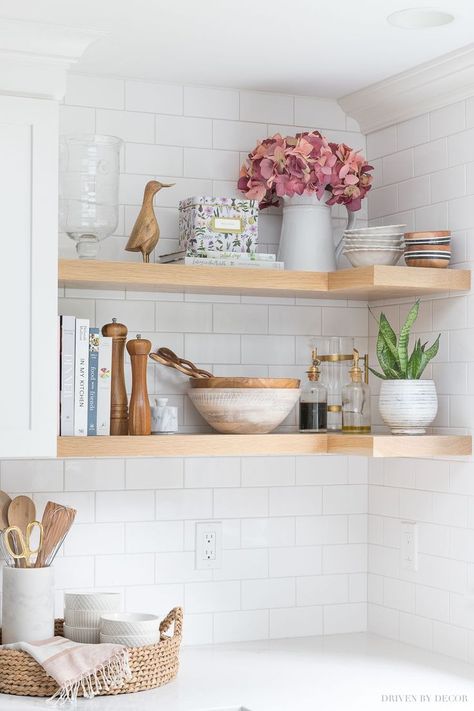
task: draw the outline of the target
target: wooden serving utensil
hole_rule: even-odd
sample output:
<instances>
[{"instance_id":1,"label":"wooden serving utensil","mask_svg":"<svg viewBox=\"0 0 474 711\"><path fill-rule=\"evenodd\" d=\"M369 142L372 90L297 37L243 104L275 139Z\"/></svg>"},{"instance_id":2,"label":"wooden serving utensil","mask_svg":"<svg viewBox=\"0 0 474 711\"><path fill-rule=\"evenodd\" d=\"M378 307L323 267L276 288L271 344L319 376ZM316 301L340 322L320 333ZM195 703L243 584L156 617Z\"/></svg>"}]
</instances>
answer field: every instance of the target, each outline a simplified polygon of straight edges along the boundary
<instances>
[{"instance_id":1,"label":"wooden serving utensil","mask_svg":"<svg viewBox=\"0 0 474 711\"><path fill-rule=\"evenodd\" d=\"M161 364L175 369L192 378L200 379L204 379L213 377L211 373L200 368L190 361L179 357L171 349L164 347L160 347L156 353L150 353L150 358Z\"/></svg>"},{"instance_id":2,"label":"wooden serving utensil","mask_svg":"<svg viewBox=\"0 0 474 711\"><path fill-rule=\"evenodd\" d=\"M8 512L9 506L12 500L10 496L5 492L0 490L0 530L3 530L9 526L8 516Z\"/></svg>"},{"instance_id":3,"label":"wooden serving utensil","mask_svg":"<svg viewBox=\"0 0 474 711\"><path fill-rule=\"evenodd\" d=\"M38 554L35 564L35 568L50 566L70 529L77 513L75 509L48 500L42 518L43 532L44 530L43 544Z\"/></svg>"},{"instance_id":4,"label":"wooden serving utensil","mask_svg":"<svg viewBox=\"0 0 474 711\"><path fill-rule=\"evenodd\" d=\"M8 510L8 524L11 526L17 526L20 530L23 536L26 537L28 524L36 519L36 508L34 503L30 497L21 495L14 498L9 505ZM22 558L16 560L16 565L19 567L26 567L26 560ZM15 553L21 553L18 549Z\"/></svg>"}]
</instances>

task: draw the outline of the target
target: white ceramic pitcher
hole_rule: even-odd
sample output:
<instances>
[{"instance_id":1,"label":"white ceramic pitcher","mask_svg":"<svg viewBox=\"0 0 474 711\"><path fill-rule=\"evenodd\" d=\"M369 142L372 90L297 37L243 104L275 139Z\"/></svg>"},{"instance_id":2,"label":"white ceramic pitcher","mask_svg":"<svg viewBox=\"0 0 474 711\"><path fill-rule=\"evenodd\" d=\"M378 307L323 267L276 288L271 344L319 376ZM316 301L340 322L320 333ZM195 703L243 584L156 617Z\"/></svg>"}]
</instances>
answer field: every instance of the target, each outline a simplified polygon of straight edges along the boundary
<instances>
[{"instance_id":1,"label":"white ceramic pitcher","mask_svg":"<svg viewBox=\"0 0 474 711\"><path fill-rule=\"evenodd\" d=\"M320 271L327 272L336 270L336 253L342 242L342 237L336 248L334 243L331 219L331 207L326 204L331 194L326 191L320 201L315 194L287 197L283 197L283 216L278 259L284 262L286 270ZM355 225L356 217L354 212L347 211L348 215L347 229L351 229Z\"/></svg>"}]
</instances>

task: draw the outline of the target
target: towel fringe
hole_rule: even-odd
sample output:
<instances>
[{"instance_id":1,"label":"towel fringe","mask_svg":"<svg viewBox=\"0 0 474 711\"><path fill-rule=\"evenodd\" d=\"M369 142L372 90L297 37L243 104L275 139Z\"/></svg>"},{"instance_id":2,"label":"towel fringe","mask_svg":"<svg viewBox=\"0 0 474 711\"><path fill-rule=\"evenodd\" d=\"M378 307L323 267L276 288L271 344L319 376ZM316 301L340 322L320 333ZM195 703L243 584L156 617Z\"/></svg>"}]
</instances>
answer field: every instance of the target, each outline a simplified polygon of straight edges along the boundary
<instances>
[{"instance_id":1,"label":"towel fringe","mask_svg":"<svg viewBox=\"0 0 474 711\"><path fill-rule=\"evenodd\" d=\"M102 689L108 690L121 687L125 681L130 680L132 675L129 664L129 657L127 649L123 649L113 655L106 664L102 664L90 671L85 672L80 678L68 681L49 699L47 703L57 706L62 706L68 703L76 703L80 690L84 698L92 698L100 693Z\"/></svg>"}]
</instances>

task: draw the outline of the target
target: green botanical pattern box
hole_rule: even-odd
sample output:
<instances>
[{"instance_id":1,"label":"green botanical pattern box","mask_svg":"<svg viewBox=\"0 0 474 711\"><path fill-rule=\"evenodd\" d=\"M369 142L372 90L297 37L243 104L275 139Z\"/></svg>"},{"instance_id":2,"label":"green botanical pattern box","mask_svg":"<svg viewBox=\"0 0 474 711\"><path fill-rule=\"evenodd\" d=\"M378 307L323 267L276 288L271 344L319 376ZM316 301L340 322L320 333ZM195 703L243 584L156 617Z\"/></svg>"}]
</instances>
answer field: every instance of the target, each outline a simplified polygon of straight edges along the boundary
<instances>
[{"instance_id":1,"label":"green botanical pattern box","mask_svg":"<svg viewBox=\"0 0 474 711\"><path fill-rule=\"evenodd\" d=\"M179 232L180 248L192 253L208 250L239 252L255 252L258 238L258 201L236 198L201 196L195 196L179 202Z\"/></svg>"}]
</instances>

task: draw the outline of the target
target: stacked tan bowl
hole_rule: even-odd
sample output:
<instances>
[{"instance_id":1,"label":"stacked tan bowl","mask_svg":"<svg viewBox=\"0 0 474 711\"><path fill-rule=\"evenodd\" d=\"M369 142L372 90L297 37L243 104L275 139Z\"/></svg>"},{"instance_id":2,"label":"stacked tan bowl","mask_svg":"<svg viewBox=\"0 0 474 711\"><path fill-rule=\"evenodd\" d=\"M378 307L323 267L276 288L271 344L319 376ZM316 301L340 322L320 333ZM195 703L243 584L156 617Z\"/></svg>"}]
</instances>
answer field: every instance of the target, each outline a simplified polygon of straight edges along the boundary
<instances>
[{"instance_id":1,"label":"stacked tan bowl","mask_svg":"<svg viewBox=\"0 0 474 711\"><path fill-rule=\"evenodd\" d=\"M120 593L65 593L64 628L64 637L79 643L100 643L100 619L103 614L116 612L120 610L121 602Z\"/></svg>"},{"instance_id":2,"label":"stacked tan bowl","mask_svg":"<svg viewBox=\"0 0 474 711\"><path fill-rule=\"evenodd\" d=\"M451 231L445 231L433 231L409 232L405 234L405 251L404 256L407 266L422 267L448 268L451 256Z\"/></svg>"}]
</instances>

